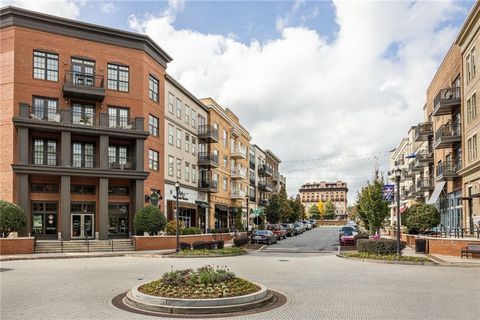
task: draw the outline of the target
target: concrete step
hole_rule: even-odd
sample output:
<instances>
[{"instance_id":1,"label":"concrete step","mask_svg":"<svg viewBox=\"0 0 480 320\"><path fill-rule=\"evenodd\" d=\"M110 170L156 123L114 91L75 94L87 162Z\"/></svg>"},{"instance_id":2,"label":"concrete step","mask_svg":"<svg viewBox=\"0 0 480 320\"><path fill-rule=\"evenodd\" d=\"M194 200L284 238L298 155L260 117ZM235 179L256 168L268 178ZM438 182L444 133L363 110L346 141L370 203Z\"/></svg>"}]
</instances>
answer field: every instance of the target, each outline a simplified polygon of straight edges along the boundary
<instances>
[{"instance_id":1,"label":"concrete step","mask_svg":"<svg viewBox=\"0 0 480 320\"><path fill-rule=\"evenodd\" d=\"M63 252L112 252L112 242L108 240L90 240L87 245L87 241L63 241ZM35 253L62 253L62 245L60 241L37 241L35 248ZM113 252L124 251L134 251L133 241L129 239L123 240L113 240Z\"/></svg>"}]
</instances>

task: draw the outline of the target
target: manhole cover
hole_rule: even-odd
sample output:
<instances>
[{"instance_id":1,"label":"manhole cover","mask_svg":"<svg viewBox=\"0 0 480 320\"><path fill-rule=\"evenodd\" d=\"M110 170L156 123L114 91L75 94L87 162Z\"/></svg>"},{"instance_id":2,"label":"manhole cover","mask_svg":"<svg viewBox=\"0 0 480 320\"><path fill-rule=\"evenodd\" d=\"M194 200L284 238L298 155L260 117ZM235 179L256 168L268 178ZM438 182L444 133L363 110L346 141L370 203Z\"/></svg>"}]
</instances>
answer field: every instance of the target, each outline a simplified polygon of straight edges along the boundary
<instances>
[{"instance_id":1,"label":"manhole cover","mask_svg":"<svg viewBox=\"0 0 480 320\"><path fill-rule=\"evenodd\" d=\"M289 262L291 260L278 260L281 262Z\"/></svg>"}]
</instances>

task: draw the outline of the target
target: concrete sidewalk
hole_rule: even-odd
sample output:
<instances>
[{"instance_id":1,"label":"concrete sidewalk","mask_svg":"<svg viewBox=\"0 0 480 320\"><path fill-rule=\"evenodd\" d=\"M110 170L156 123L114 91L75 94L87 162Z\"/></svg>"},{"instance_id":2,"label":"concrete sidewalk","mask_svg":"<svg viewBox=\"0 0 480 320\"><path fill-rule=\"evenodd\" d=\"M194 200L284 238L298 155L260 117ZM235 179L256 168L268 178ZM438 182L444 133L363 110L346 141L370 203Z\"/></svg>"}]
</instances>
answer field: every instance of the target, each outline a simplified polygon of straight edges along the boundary
<instances>
[{"instance_id":1,"label":"concrete sidewalk","mask_svg":"<svg viewBox=\"0 0 480 320\"><path fill-rule=\"evenodd\" d=\"M163 255L175 252L174 248L173 250L163 250L141 251L130 251L108 252L90 252L68 253L47 253L43 254L39 253L35 254L28 254L6 255L0 255L0 261L25 260L50 259L60 259L83 258L108 257L119 257L123 256L138 257L162 257Z\"/></svg>"},{"instance_id":2,"label":"concrete sidewalk","mask_svg":"<svg viewBox=\"0 0 480 320\"><path fill-rule=\"evenodd\" d=\"M406 256L410 256L423 257L428 258L434 261L443 266L460 266L464 267L467 266L480 267L480 259L476 258L463 258L455 256L451 256L428 254L415 253L414 246L406 246L404 250L402 251L402 255Z\"/></svg>"}]
</instances>

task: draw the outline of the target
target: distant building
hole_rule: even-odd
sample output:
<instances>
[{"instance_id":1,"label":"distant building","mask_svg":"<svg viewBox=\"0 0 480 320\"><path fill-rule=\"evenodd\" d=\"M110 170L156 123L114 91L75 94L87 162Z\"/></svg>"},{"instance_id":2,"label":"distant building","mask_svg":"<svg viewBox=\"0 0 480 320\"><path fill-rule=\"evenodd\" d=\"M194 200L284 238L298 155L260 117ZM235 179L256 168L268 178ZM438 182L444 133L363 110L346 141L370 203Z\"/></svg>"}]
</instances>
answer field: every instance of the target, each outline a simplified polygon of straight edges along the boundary
<instances>
[{"instance_id":1,"label":"distant building","mask_svg":"<svg viewBox=\"0 0 480 320\"><path fill-rule=\"evenodd\" d=\"M308 211L312 205L316 205L320 201L327 202L329 199L336 207L335 214L337 219L344 219L347 215L347 196L348 190L346 182L339 181L335 182L330 182L320 181L322 182L307 183L301 186L299 190L301 201L305 207L305 210Z\"/></svg>"}]
</instances>

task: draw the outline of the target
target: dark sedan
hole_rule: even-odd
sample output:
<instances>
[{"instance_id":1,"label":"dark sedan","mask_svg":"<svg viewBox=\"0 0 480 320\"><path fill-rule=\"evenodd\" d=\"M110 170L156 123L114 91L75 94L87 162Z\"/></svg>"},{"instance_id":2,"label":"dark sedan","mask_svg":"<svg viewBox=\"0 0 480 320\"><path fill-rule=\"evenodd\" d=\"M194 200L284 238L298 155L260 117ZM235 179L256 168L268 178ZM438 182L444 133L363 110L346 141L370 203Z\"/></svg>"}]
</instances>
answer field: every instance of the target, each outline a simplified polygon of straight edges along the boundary
<instances>
[{"instance_id":1,"label":"dark sedan","mask_svg":"<svg viewBox=\"0 0 480 320\"><path fill-rule=\"evenodd\" d=\"M251 237L251 243L264 243L268 245L275 243L277 243L277 238L273 232L269 230L255 230Z\"/></svg>"}]
</instances>

